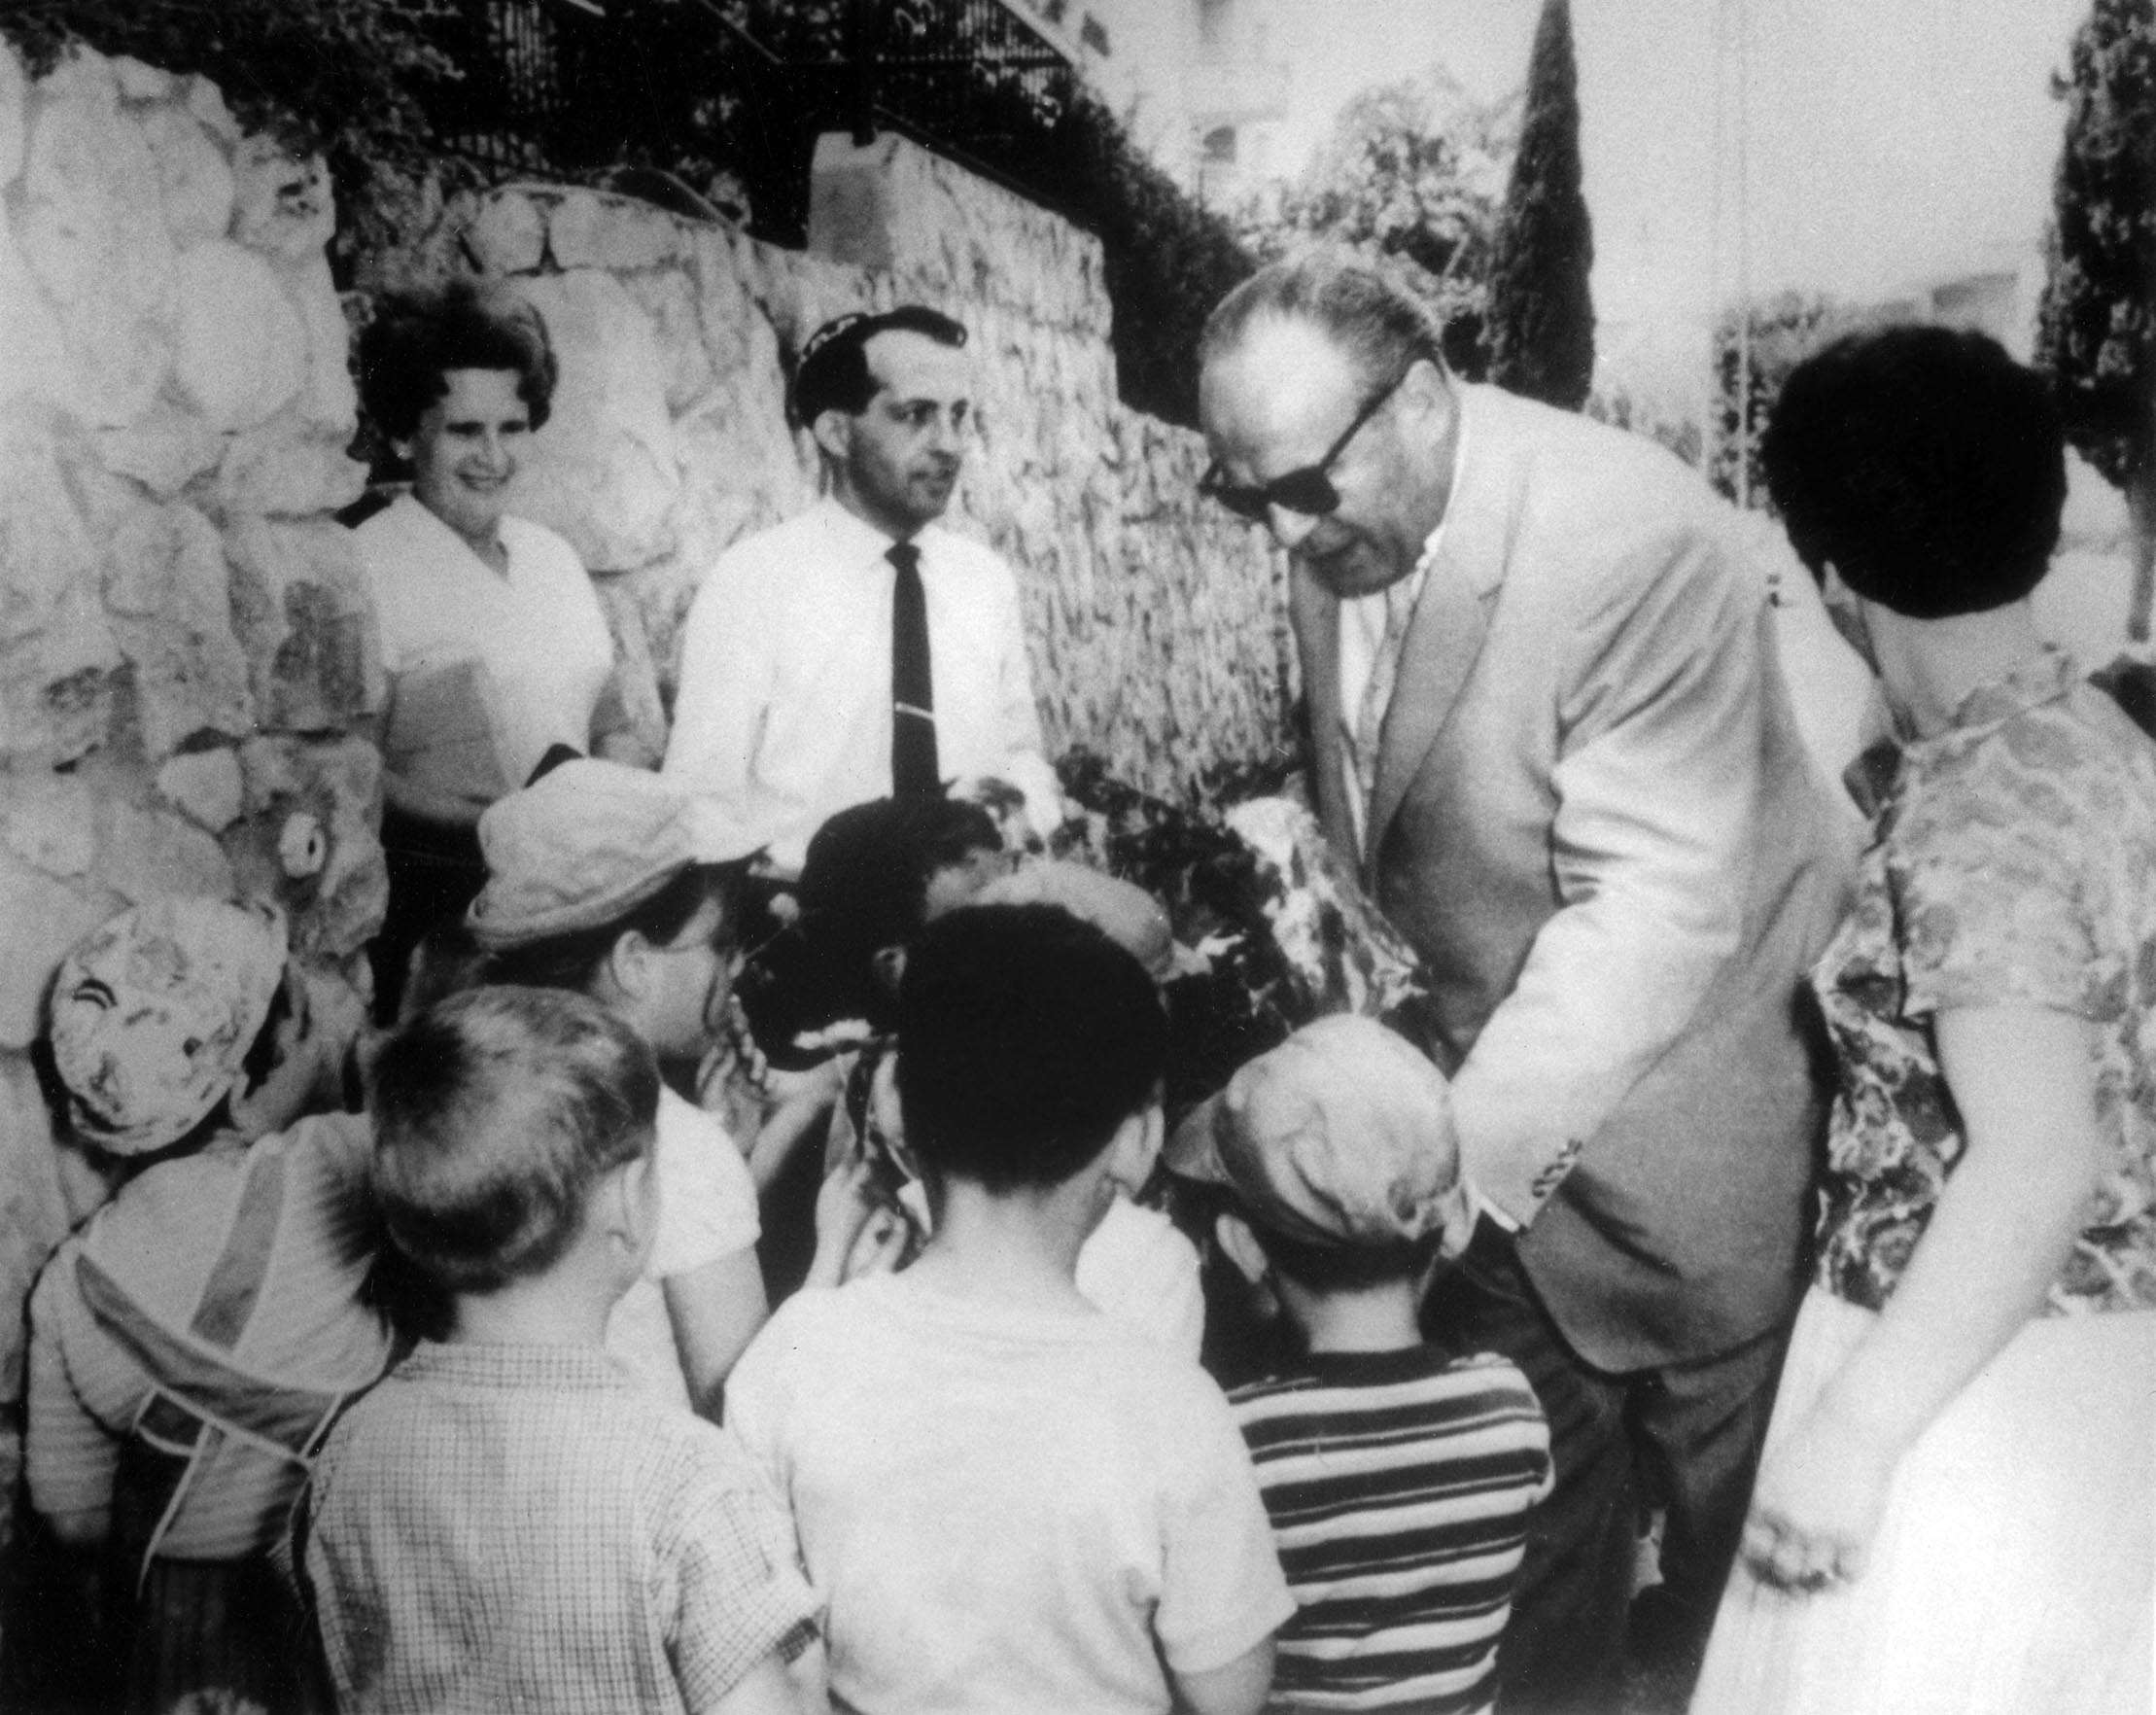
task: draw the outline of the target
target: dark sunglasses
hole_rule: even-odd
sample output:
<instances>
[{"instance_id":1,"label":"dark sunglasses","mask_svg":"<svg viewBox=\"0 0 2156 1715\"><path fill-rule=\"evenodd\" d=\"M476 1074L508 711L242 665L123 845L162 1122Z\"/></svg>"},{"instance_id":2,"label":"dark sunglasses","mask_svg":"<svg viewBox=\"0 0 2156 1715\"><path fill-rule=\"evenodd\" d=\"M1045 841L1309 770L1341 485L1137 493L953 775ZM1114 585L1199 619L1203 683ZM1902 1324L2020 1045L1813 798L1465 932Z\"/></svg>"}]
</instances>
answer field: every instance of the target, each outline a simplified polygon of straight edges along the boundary
<instances>
[{"instance_id":1,"label":"dark sunglasses","mask_svg":"<svg viewBox=\"0 0 2156 1715\"><path fill-rule=\"evenodd\" d=\"M1405 371L1365 402L1319 461L1285 473L1265 484L1242 486L1227 483L1217 464L1208 467L1199 484L1199 492L1247 520L1265 523L1272 507L1304 516L1325 516L1338 509L1341 499L1330 476L1330 470L1356 436L1407 379Z\"/></svg>"}]
</instances>

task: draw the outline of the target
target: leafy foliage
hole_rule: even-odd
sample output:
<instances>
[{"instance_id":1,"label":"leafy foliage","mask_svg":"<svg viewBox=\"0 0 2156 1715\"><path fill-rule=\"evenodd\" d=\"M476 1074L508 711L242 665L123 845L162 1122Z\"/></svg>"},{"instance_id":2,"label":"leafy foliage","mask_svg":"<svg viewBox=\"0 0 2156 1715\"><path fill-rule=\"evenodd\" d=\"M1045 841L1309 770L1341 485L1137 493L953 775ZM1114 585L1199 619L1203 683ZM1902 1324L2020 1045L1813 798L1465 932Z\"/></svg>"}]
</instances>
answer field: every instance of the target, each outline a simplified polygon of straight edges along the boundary
<instances>
[{"instance_id":1,"label":"leafy foliage","mask_svg":"<svg viewBox=\"0 0 2156 1715\"><path fill-rule=\"evenodd\" d=\"M2156 447L2156 5L2150 0L2096 0L2072 46L2069 76L2055 83L2055 93L2068 104L2065 137L2057 174L2049 272L2039 313L2038 355L2059 383L2073 443L2113 485L2127 489L2156 477L2150 468Z\"/></svg>"},{"instance_id":2,"label":"leafy foliage","mask_svg":"<svg viewBox=\"0 0 2156 1715\"><path fill-rule=\"evenodd\" d=\"M1256 269L1257 262L1227 220L1193 201L1134 146L1126 128L1098 99L1083 94L1063 116L1051 156L1058 164L1042 182L1049 200L1095 232L1103 246L1105 283L1112 306L1119 391L1126 404L1185 426L1197 425L1197 347L1206 316L1223 296Z\"/></svg>"},{"instance_id":3,"label":"leafy foliage","mask_svg":"<svg viewBox=\"0 0 2156 1715\"><path fill-rule=\"evenodd\" d=\"M1303 175L1274 198L1256 196L1236 215L1240 236L1267 261L1318 241L1391 263L1423 291L1445 325L1447 356L1472 380L1486 370L1487 280L1499 217L1499 196L1514 141L1517 99L1478 105L1442 66L1426 74L1365 89L1344 107L1331 136Z\"/></svg>"},{"instance_id":4,"label":"leafy foliage","mask_svg":"<svg viewBox=\"0 0 2156 1715\"><path fill-rule=\"evenodd\" d=\"M1822 297L1788 291L1750 308L1749 389L1740 407L1740 336L1744 314L1736 307L1723 312L1715 328L1713 357L1717 395L1712 455L1706 471L1715 488L1731 499L1737 498L1740 455L1748 453L1748 498L1751 506L1764 506L1765 496L1758 462L1758 442L1787 375L1805 356L1841 334L1873 323L1875 314ZM1746 449L1740 449L1740 408L1750 437Z\"/></svg>"},{"instance_id":5,"label":"leafy foliage","mask_svg":"<svg viewBox=\"0 0 2156 1715\"><path fill-rule=\"evenodd\" d=\"M1545 0L1531 56L1526 104L1490 275L1491 380L1515 393L1575 410L1588 398L1594 363L1594 314L1588 286L1593 254L1590 221L1582 189L1577 83L1568 0Z\"/></svg>"},{"instance_id":6,"label":"leafy foliage","mask_svg":"<svg viewBox=\"0 0 2156 1715\"><path fill-rule=\"evenodd\" d=\"M0 12L0 29L17 45L34 75L46 72L74 42L178 73L200 73L218 84L242 125L269 132L299 151L322 151L330 167L347 220L344 252L367 239L365 213L402 195L408 183L438 174L437 155L423 100L456 82L460 72L435 43L457 13L451 0L17 0Z\"/></svg>"}]
</instances>

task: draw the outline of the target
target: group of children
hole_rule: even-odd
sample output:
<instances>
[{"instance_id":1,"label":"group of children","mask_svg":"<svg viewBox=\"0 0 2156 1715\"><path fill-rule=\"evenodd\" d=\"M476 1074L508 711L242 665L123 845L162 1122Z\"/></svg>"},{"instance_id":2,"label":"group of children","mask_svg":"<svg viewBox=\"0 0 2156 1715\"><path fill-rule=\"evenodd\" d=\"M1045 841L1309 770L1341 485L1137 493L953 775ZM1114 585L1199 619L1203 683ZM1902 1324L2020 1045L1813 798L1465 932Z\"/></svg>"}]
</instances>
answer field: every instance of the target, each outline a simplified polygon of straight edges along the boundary
<instances>
[{"instance_id":1,"label":"group of children","mask_svg":"<svg viewBox=\"0 0 2156 1715\"><path fill-rule=\"evenodd\" d=\"M136 909L72 956L53 994L52 1052L78 1142L151 1161L51 1262L33 1304L29 1490L39 1515L103 1579L109 1661L129 1665L114 1701L151 1710L205 1686L278 1707L774 1710L1483 1709L1532 1510L1550 1481L1547 1427L1528 1383L1500 1358L1435 1351L1416 1328L1422 1294L1473 1227L1441 1074L1383 1026L1343 1015L1300 1030L1165 1136L1166 918L1141 892L1046 859L1011 868L984 813L948 800L886 801L835 817L810 849L793 924L743 998L807 1065L757 1068L758 1136L744 1150L688 1092L723 1025L740 961L754 840L651 776L579 758L488 810L479 829L490 876L461 936L436 937L365 1079L366 1113L293 1119L344 1081L315 1050L275 914L206 901ZM1192 1241L1145 1202L1166 1167L1187 1217L1297 1335L1278 1373L1226 1395L1196 1360L1203 1313ZM810 1181L814 1235L759 1233L759 1190L776 1230L789 1173ZM807 1254L775 1315L766 1305L785 1238Z\"/></svg>"}]
</instances>

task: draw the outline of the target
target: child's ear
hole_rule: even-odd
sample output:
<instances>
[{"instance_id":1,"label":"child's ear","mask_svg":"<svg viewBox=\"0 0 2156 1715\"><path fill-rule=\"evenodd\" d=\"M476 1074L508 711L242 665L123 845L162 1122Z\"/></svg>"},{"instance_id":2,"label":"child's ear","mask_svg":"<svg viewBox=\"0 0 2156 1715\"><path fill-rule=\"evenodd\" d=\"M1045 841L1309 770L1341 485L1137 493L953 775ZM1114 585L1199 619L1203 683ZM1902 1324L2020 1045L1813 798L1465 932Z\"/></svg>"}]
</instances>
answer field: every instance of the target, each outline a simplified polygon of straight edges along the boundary
<instances>
[{"instance_id":1,"label":"child's ear","mask_svg":"<svg viewBox=\"0 0 2156 1715\"><path fill-rule=\"evenodd\" d=\"M651 944L641 930L629 929L616 937L604 960L602 969L604 979L617 997L632 998L641 996L645 988L653 950Z\"/></svg>"},{"instance_id":2,"label":"child's ear","mask_svg":"<svg viewBox=\"0 0 2156 1715\"><path fill-rule=\"evenodd\" d=\"M1464 1178L1458 1178L1446 1196L1439 1255L1441 1265L1448 1265L1458 1260L1469 1247L1478 1223L1479 1208L1477 1198Z\"/></svg>"},{"instance_id":3,"label":"child's ear","mask_svg":"<svg viewBox=\"0 0 2156 1715\"><path fill-rule=\"evenodd\" d=\"M1270 1273L1270 1264L1248 1223L1239 1215L1225 1211L1216 1216L1214 1235L1221 1250L1253 1287L1264 1286Z\"/></svg>"},{"instance_id":4,"label":"child's ear","mask_svg":"<svg viewBox=\"0 0 2156 1715\"><path fill-rule=\"evenodd\" d=\"M1151 1101L1144 1109L1128 1116L1120 1125L1110 1147L1106 1182L1133 1197L1143 1190L1152 1175L1164 1143L1165 1120L1160 1102Z\"/></svg>"},{"instance_id":5,"label":"child's ear","mask_svg":"<svg viewBox=\"0 0 2156 1715\"><path fill-rule=\"evenodd\" d=\"M871 968L876 981L887 997L896 998L908 961L904 945L896 943L880 948L872 957Z\"/></svg>"},{"instance_id":6,"label":"child's ear","mask_svg":"<svg viewBox=\"0 0 2156 1715\"><path fill-rule=\"evenodd\" d=\"M654 1169L654 1151L647 1149L643 1155L623 1165L614 1172L605 1213L609 1233L618 1238L625 1251L641 1260L646 1256L655 1238L658 1215L658 1186Z\"/></svg>"}]
</instances>

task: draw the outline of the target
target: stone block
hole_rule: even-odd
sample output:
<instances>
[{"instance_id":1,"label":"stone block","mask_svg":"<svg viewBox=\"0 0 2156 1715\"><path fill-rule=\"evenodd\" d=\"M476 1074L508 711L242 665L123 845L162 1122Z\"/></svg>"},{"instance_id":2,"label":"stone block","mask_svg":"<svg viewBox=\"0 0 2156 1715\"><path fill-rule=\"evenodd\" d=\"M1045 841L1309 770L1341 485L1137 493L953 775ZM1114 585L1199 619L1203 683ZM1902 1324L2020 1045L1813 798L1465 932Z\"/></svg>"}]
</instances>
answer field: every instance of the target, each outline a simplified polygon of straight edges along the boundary
<instances>
[{"instance_id":1,"label":"stone block","mask_svg":"<svg viewBox=\"0 0 2156 1715\"><path fill-rule=\"evenodd\" d=\"M258 133L242 138L234 152L235 205L230 236L243 245L282 261L296 262L319 255L334 234L335 215L332 188L325 162L318 157L297 158L268 135Z\"/></svg>"},{"instance_id":2,"label":"stone block","mask_svg":"<svg viewBox=\"0 0 2156 1715\"><path fill-rule=\"evenodd\" d=\"M235 187L233 175L225 152L196 118L181 106L163 106L144 116L140 122L157 168L165 226L175 244L183 249L225 236L231 219Z\"/></svg>"},{"instance_id":3,"label":"stone block","mask_svg":"<svg viewBox=\"0 0 2156 1715\"><path fill-rule=\"evenodd\" d=\"M208 77L198 74L186 80L182 100L190 114L197 120L211 135L227 148L235 147L242 137L240 126L229 111L221 88Z\"/></svg>"},{"instance_id":4,"label":"stone block","mask_svg":"<svg viewBox=\"0 0 2156 1715\"><path fill-rule=\"evenodd\" d=\"M242 814L225 832L223 843L244 894L276 900L287 911L295 951L306 956L339 960L354 956L378 928L387 897L387 879L378 837L381 809L379 757L372 745L355 737L328 740L276 736L252 739L238 751L245 788Z\"/></svg>"},{"instance_id":5,"label":"stone block","mask_svg":"<svg viewBox=\"0 0 2156 1715\"><path fill-rule=\"evenodd\" d=\"M266 732L343 730L381 704L382 688L378 630L366 585L349 532L331 522L300 523L255 517L228 520L225 533L234 628L249 658L259 725Z\"/></svg>"},{"instance_id":6,"label":"stone block","mask_svg":"<svg viewBox=\"0 0 2156 1715\"><path fill-rule=\"evenodd\" d=\"M664 355L663 373L666 405L675 417L708 401L717 383L717 369L704 346L696 291L691 275L679 267L669 266L632 275L625 283L630 294L649 319L657 348Z\"/></svg>"},{"instance_id":7,"label":"stone block","mask_svg":"<svg viewBox=\"0 0 2156 1715\"><path fill-rule=\"evenodd\" d=\"M171 896L226 896L234 890L234 871L215 837L168 809L109 795L98 802L99 856L94 874L97 883L130 904Z\"/></svg>"},{"instance_id":8,"label":"stone block","mask_svg":"<svg viewBox=\"0 0 2156 1715\"><path fill-rule=\"evenodd\" d=\"M172 73L151 65L129 54L112 57L111 66L122 99L138 102L156 102L168 99L180 82Z\"/></svg>"},{"instance_id":9,"label":"stone block","mask_svg":"<svg viewBox=\"0 0 2156 1715\"><path fill-rule=\"evenodd\" d=\"M0 329L6 330L7 361L0 365L0 404L14 399L65 401L73 386L61 325L23 258L9 222L4 199L0 199Z\"/></svg>"},{"instance_id":10,"label":"stone block","mask_svg":"<svg viewBox=\"0 0 2156 1715\"><path fill-rule=\"evenodd\" d=\"M65 1238L72 1223L60 1183L50 1109L28 1056L17 1051L0 1051L0 1408L17 1408L23 1397L27 1328L25 1311L29 1294L48 1258ZM0 1419L19 1418L15 1409L0 1409ZM19 1475L19 1447L15 1474Z\"/></svg>"},{"instance_id":11,"label":"stone block","mask_svg":"<svg viewBox=\"0 0 2156 1715\"><path fill-rule=\"evenodd\" d=\"M24 865L10 855L0 852L0 1047L22 1049L34 1041L42 1031L44 1002L54 969L74 943L118 908L118 902L92 889L76 890Z\"/></svg>"},{"instance_id":12,"label":"stone block","mask_svg":"<svg viewBox=\"0 0 2156 1715\"><path fill-rule=\"evenodd\" d=\"M36 92L48 103L70 103L95 108L114 108L120 100L119 81L110 60L101 54L78 46L66 51L58 62L36 86Z\"/></svg>"},{"instance_id":13,"label":"stone block","mask_svg":"<svg viewBox=\"0 0 2156 1715\"><path fill-rule=\"evenodd\" d=\"M145 417L127 426L97 431L92 436L99 461L110 471L134 479L158 500L170 500L191 480L217 466L225 452L226 438L195 414L159 400Z\"/></svg>"},{"instance_id":14,"label":"stone block","mask_svg":"<svg viewBox=\"0 0 2156 1715\"><path fill-rule=\"evenodd\" d=\"M584 269L518 282L522 296L544 316L562 369L548 425L536 436L511 508L565 535L593 573L626 571L657 559L673 547L667 522L679 483L676 440L667 402L667 369L649 319L620 283L608 274Z\"/></svg>"},{"instance_id":15,"label":"stone block","mask_svg":"<svg viewBox=\"0 0 2156 1715\"><path fill-rule=\"evenodd\" d=\"M0 191L13 183L22 168L26 144L28 86L27 78L11 44L0 38Z\"/></svg>"},{"instance_id":16,"label":"stone block","mask_svg":"<svg viewBox=\"0 0 2156 1715\"><path fill-rule=\"evenodd\" d=\"M23 255L59 321L66 345L70 404L95 425L128 424L147 412L171 370L175 345L174 251L165 230L156 166L140 127L114 105L89 98L52 101L50 79L31 134L23 177L23 202L16 232ZM87 62L77 54L62 71Z\"/></svg>"},{"instance_id":17,"label":"stone block","mask_svg":"<svg viewBox=\"0 0 2156 1715\"><path fill-rule=\"evenodd\" d=\"M556 265L565 270L591 268L617 272L650 268L680 260L684 251L683 226L637 198L583 189L567 190L547 216L547 242Z\"/></svg>"},{"instance_id":18,"label":"stone block","mask_svg":"<svg viewBox=\"0 0 2156 1715\"><path fill-rule=\"evenodd\" d=\"M62 774L29 768L0 772L0 844L23 862L52 878L69 881L88 874L96 856L93 790L88 781L74 773Z\"/></svg>"},{"instance_id":19,"label":"stone block","mask_svg":"<svg viewBox=\"0 0 2156 1715\"><path fill-rule=\"evenodd\" d=\"M47 411L17 409L0 420L0 754L53 763L74 759L104 740L111 709L112 677L124 663L100 603L101 564L95 534L78 509L57 447L64 422Z\"/></svg>"},{"instance_id":20,"label":"stone block","mask_svg":"<svg viewBox=\"0 0 2156 1715\"><path fill-rule=\"evenodd\" d=\"M116 638L131 664L143 751L153 766L206 731L238 738L253 730L255 712L247 658L233 630L228 570L219 533L206 517L190 505L137 506L104 540L104 594Z\"/></svg>"},{"instance_id":21,"label":"stone block","mask_svg":"<svg viewBox=\"0 0 2156 1715\"><path fill-rule=\"evenodd\" d=\"M241 246L222 239L194 246L180 257L175 272L178 295L179 337L175 378L183 395L211 426L221 431L241 430L265 421L296 397L306 378L306 329L267 260Z\"/></svg>"},{"instance_id":22,"label":"stone block","mask_svg":"<svg viewBox=\"0 0 2156 1715\"><path fill-rule=\"evenodd\" d=\"M308 517L340 509L360 498L366 486L367 468L345 453L348 438L311 426L296 400L265 422L226 438L214 486L216 508L225 518L252 515Z\"/></svg>"},{"instance_id":23,"label":"stone block","mask_svg":"<svg viewBox=\"0 0 2156 1715\"><path fill-rule=\"evenodd\" d=\"M532 193L514 189L486 195L471 213L463 232L463 245L483 271L489 274L517 274L538 272L543 264L547 246L547 225L541 205Z\"/></svg>"},{"instance_id":24,"label":"stone block","mask_svg":"<svg viewBox=\"0 0 2156 1715\"><path fill-rule=\"evenodd\" d=\"M213 833L221 833L239 818L243 803L243 780L237 752L230 747L222 746L172 755L159 768L155 781L160 794L196 823Z\"/></svg>"},{"instance_id":25,"label":"stone block","mask_svg":"<svg viewBox=\"0 0 2156 1715\"><path fill-rule=\"evenodd\" d=\"M304 354L308 373L297 400L303 424L348 445L357 427L357 393L351 370L352 333L326 258L319 256L281 266L278 271L281 284L304 330Z\"/></svg>"}]
</instances>

